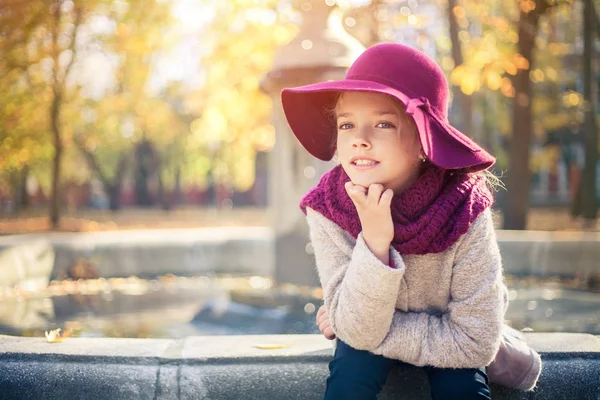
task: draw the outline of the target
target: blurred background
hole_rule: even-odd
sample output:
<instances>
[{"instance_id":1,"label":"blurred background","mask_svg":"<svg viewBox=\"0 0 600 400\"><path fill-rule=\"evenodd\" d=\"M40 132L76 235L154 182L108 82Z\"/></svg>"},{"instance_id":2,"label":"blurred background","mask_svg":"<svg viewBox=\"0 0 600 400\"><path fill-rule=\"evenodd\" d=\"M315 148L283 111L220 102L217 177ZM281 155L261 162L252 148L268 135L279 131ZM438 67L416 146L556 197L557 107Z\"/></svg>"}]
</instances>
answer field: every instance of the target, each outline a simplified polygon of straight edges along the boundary
<instances>
[{"instance_id":1,"label":"blurred background","mask_svg":"<svg viewBox=\"0 0 600 400\"><path fill-rule=\"evenodd\" d=\"M33 336L58 327L71 336L182 337L187 335L249 333L317 333L313 317L322 301L303 215L297 205L300 198L332 164L311 159L295 141L283 117L279 96L281 88L341 77L355 58L367 47L380 42L399 42L419 48L440 63L451 85L450 121L498 157L493 171L507 187L496 192L495 215L512 302L506 319L519 329L600 333L600 238L597 212L600 201L598 57L600 26L597 0L279 0L87 0L4 0L0 4L0 333Z\"/></svg>"}]
</instances>

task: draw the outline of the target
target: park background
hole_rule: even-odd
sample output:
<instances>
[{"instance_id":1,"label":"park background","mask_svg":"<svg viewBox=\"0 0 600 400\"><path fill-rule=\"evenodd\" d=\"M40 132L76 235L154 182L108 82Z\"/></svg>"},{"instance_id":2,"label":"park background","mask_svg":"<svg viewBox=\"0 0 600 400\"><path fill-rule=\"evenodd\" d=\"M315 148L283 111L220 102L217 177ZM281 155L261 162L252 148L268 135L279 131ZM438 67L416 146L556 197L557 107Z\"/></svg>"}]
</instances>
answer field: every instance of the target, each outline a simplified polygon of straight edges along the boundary
<instances>
[{"instance_id":1,"label":"park background","mask_svg":"<svg viewBox=\"0 0 600 400\"><path fill-rule=\"evenodd\" d=\"M214 224L216 210L229 219L247 216L251 222L268 223L262 212L269 203L270 154L278 138L273 121L274 104L263 84L273 70L277 51L296 36L305 20L327 17L366 47L381 41L396 41L420 48L441 64L452 86L451 121L497 156L494 172L502 178L508 188L497 193L497 209L506 216L502 227L510 229L576 229L582 227L568 215L582 216L586 196L597 201L587 203L587 220L595 219L599 189L597 122L597 51L584 52L587 41L597 46L597 29L586 42L582 1L520 1L500 2L480 0L448 1L276 1L89 1L81 4L67 0L22 2L4 1L0 13L0 104L0 232L5 233L52 229L81 231L166 223L174 218L184 225ZM530 209L542 214L531 227L527 223ZM299 50L311 54L313 44L307 39ZM229 217L228 210L247 210ZM592 26L599 24L594 10Z\"/></svg>"},{"instance_id":2,"label":"park background","mask_svg":"<svg viewBox=\"0 0 600 400\"><path fill-rule=\"evenodd\" d=\"M60 328L81 336L171 337L218 333L315 333L314 314L321 301L305 222L297 201L332 164L314 160L296 143L283 117L279 96L281 88L341 77L361 50L378 42L402 42L421 49L440 63L451 85L450 121L498 157L493 171L506 185L495 193L494 213L511 296L510 316L515 327L545 331L600 332L600 274L597 261L600 187L598 128L598 5L593 1L528 0L514 1L470 0L289 0L147 0L31 1L5 0L0 5L0 275L0 327L3 333L43 337L44 330Z\"/></svg>"}]
</instances>

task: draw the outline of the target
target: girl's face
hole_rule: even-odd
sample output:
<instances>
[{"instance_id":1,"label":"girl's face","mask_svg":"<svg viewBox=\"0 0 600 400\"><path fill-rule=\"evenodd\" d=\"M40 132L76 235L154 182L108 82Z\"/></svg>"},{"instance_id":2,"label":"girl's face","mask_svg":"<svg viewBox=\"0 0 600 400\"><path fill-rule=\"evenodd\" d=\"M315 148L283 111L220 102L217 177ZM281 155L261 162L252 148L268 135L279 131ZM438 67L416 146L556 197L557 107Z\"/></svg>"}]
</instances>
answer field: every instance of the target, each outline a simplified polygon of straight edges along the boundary
<instances>
[{"instance_id":1,"label":"girl's face","mask_svg":"<svg viewBox=\"0 0 600 400\"><path fill-rule=\"evenodd\" d=\"M400 104L390 97L382 94L369 92L344 92L340 97L335 109L337 124L337 152L341 164L353 183L367 188L374 183L382 184L385 189L391 189L398 194L412 184L419 174L421 163L419 156L421 148L418 138L416 128L408 116L404 114Z\"/></svg>"}]
</instances>

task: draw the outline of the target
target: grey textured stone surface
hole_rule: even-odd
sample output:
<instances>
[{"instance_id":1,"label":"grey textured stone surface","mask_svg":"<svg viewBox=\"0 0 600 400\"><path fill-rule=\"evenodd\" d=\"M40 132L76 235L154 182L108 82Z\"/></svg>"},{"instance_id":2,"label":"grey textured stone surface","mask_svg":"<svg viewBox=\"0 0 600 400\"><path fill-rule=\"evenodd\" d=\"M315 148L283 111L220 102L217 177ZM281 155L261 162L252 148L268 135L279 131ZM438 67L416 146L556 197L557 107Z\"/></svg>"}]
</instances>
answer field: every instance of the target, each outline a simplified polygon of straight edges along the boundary
<instances>
[{"instance_id":1,"label":"grey textured stone surface","mask_svg":"<svg viewBox=\"0 0 600 400\"><path fill-rule=\"evenodd\" d=\"M71 399L152 399L155 395L155 387L154 383L158 369L157 366L147 365L112 364L97 364L92 362L44 361L30 361L24 362L17 359L8 361L1 360L0 387L0 399L21 399L25 400L34 399Z\"/></svg>"},{"instance_id":2,"label":"grey textured stone surface","mask_svg":"<svg viewBox=\"0 0 600 400\"><path fill-rule=\"evenodd\" d=\"M182 367L181 382L181 399L189 400L196 399L293 399L295 400L316 399L322 398L325 387L325 380L327 367L325 363L316 361L312 362L283 362L268 363L256 361L251 363L235 364L213 364L204 366L192 365Z\"/></svg>"},{"instance_id":3,"label":"grey textured stone surface","mask_svg":"<svg viewBox=\"0 0 600 400\"><path fill-rule=\"evenodd\" d=\"M535 391L535 399L585 399L596 400L600 399L600 358L596 352L596 357L578 357L544 360L544 369L538 385Z\"/></svg>"},{"instance_id":4,"label":"grey textured stone surface","mask_svg":"<svg viewBox=\"0 0 600 400\"><path fill-rule=\"evenodd\" d=\"M332 355L332 343L319 335L259 335L255 336L226 336L192 337L180 340L116 339L67 339L61 343L51 344L40 338L0 336L0 399L89 399L93 400L158 399L262 399L309 400L322 398L328 373L327 365ZM526 338L542 355L544 366L541 378L535 391L527 393L492 385L493 399L498 400L528 399L600 400L600 337L584 334L526 333ZM402 399L429 399L429 389L424 373L417 367L398 367L391 374L379 398L383 400Z\"/></svg>"}]
</instances>

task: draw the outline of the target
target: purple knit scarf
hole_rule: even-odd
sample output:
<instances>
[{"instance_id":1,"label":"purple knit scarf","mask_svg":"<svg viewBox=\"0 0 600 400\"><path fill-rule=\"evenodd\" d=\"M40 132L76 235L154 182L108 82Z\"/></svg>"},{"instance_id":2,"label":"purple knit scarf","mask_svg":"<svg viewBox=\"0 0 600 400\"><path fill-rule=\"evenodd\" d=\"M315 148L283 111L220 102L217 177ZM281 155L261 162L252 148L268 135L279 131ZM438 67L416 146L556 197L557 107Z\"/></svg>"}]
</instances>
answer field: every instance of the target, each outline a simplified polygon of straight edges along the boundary
<instances>
[{"instance_id":1,"label":"purple knit scarf","mask_svg":"<svg viewBox=\"0 0 600 400\"><path fill-rule=\"evenodd\" d=\"M442 252L455 243L461 236L467 232L471 224L493 201L493 197L482 176L470 176L465 173L456 173L427 164L419 177L412 185L399 195L394 195L391 206L392 218L396 229L392 245L401 254L422 254ZM356 239L362 229L356 208L344 189L344 183L350 180L342 167L338 165L324 175L317 186L312 189L301 200L300 207L305 214L306 207L310 207L341 227Z\"/></svg>"}]
</instances>

